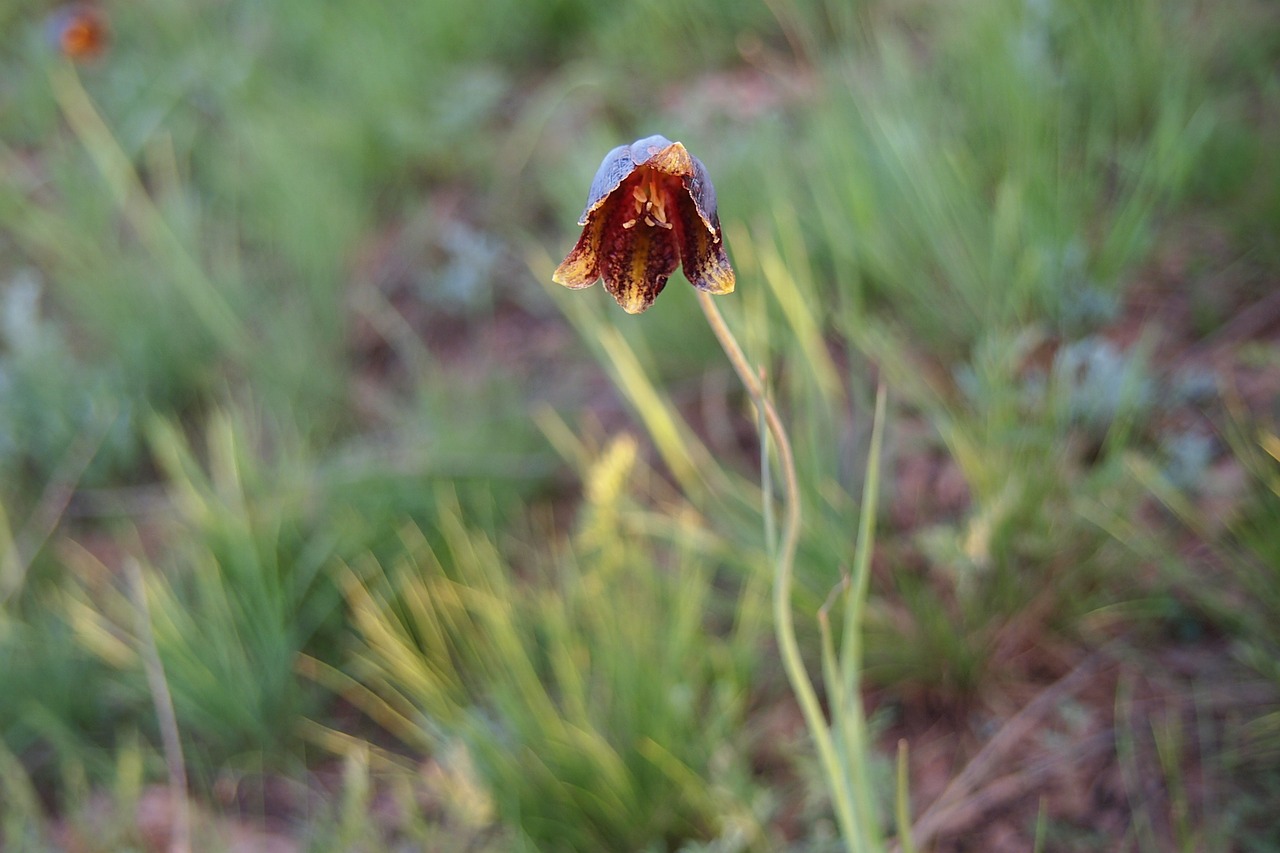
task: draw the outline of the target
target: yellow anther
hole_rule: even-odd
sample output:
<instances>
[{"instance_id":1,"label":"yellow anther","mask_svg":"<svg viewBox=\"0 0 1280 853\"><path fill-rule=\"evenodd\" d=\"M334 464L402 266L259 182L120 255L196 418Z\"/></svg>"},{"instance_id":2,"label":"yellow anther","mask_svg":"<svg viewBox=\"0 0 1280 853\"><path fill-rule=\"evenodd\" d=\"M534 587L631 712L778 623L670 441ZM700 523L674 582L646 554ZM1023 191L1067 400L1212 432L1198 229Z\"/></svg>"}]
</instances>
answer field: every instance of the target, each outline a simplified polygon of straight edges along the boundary
<instances>
[{"instance_id":1,"label":"yellow anther","mask_svg":"<svg viewBox=\"0 0 1280 853\"><path fill-rule=\"evenodd\" d=\"M622 228L627 229L635 226L638 220L642 218L645 224L651 227L660 227L670 231L673 227L666 214L664 200L656 180L651 178L632 188L632 194L635 204L635 211L636 217L623 223Z\"/></svg>"}]
</instances>

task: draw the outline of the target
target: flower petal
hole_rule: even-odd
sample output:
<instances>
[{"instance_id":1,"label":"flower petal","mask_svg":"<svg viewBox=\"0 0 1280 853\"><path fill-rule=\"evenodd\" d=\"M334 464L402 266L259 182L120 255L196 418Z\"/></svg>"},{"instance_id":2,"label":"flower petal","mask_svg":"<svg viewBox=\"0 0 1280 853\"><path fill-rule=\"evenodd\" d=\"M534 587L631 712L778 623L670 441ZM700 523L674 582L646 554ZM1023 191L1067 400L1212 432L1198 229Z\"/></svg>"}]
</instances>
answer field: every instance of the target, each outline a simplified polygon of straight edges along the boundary
<instances>
[{"instance_id":1,"label":"flower petal","mask_svg":"<svg viewBox=\"0 0 1280 853\"><path fill-rule=\"evenodd\" d=\"M612 149L604 158L592 182L587 203L578 224L586 227L591 214L603 205L604 201L620 186L623 181L635 171L637 165L631 155L631 146L622 145Z\"/></svg>"},{"instance_id":2,"label":"flower petal","mask_svg":"<svg viewBox=\"0 0 1280 853\"><path fill-rule=\"evenodd\" d=\"M694 199L687 196L681 198L677 228L679 233L681 261L685 277L697 288L715 295L727 294L734 290L736 278L726 252L718 217L713 214L711 223L705 223Z\"/></svg>"},{"instance_id":3,"label":"flower petal","mask_svg":"<svg viewBox=\"0 0 1280 853\"><path fill-rule=\"evenodd\" d=\"M684 177L684 186L698 213L705 226L719 238L720 230L718 218L716 193L704 164L695 157L691 157L692 171Z\"/></svg>"},{"instance_id":4,"label":"flower petal","mask_svg":"<svg viewBox=\"0 0 1280 853\"><path fill-rule=\"evenodd\" d=\"M602 211L593 217L589 217L577 244L553 274L553 281L564 286L574 289L589 287L600 278L600 258L601 240L605 223L608 218L607 211Z\"/></svg>"},{"instance_id":5,"label":"flower petal","mask_svg":"<svg viewBox=\"0 0 1280 853\"><path fill-rule=\"evenodd\" d=\"M655 135L634 142L630 147L630 158L638 165L645 165L667 174L679 177L691 176L694 172L694 160L682 143L671 141L660 135Z\"/></svg>"},{"instance_id":6,"label":"flower petal","mask_svg":"<svg viewBox=\"0 0 1280 853\"><path fill-rule=\"evenodd\" d=\"M623 309L629 313L636 314L646 310L660 293L679 262L677 243L672 230L642 226L625 229L618 225L607 228L605 236L606 243L600 262L601 273L606 287Z\"/></svg>"}]
</instances>

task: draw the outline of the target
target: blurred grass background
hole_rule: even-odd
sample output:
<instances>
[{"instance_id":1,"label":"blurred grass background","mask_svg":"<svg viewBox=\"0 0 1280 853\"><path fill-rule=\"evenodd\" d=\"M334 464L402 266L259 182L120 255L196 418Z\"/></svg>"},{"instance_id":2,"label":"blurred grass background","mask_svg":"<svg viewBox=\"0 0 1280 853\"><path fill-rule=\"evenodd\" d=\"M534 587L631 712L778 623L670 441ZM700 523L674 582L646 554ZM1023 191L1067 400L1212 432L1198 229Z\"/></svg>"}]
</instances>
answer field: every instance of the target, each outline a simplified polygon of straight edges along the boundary
<instances>
[{"instance_id":1,"label":"blurred grass background","mask_svg":"<svg viewBox=\"0 0 1280 853\"><path fill-rule=\"evenodd\" d=\"M806 509L795 609L807 655L818 660L818 610L850 567L876 378L889 385L892 412L865 644L878 802L890 804L892 743L908 739L917 839L933 850L1280 850L1280 302L1280 12L1265 0L973 0L764 0L370 2L341 7L296 0L102 3L112 36L104 56L73 68L50 48L44 3L10 0L0 12L0 848L18 850L164 849L175 828L144 650L152 637L172 695L195 809L196 849L839 850L815 760L770 644L768 563L751 415L686 286L676 280L642 321L622 315L599 289L571 294L549 285L601 156L614 145L657 132L686 143L714 176L739 291L720 303L777 396L795 445ZM138 566L151 616L142 622L125 579Z\"/></svg>"}]
</instances>

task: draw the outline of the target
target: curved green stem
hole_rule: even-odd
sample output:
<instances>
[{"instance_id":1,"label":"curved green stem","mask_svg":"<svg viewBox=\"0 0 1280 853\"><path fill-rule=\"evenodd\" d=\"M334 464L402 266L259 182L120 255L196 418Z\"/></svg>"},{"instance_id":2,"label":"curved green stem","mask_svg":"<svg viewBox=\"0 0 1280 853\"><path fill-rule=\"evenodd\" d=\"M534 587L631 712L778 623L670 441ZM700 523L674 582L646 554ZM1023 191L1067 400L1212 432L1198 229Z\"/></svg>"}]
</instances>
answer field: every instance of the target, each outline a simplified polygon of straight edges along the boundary
<instances>
[{"instance_id":1,"label":"curved green stem","mask_svg":"<svg viewBox=\"0 0 1280 853\"><path fill-rule=\"evenodd\" d=\"M744 353L709 294L698 290L698 300L711 328L748 393L760 412L776 447L785 490L786 510L774 578L773 599L776 640L787 676L813 738L825 774L833 787L832 800L841 832L850 851L862 847L848 777L841 766L828 724L800 654L791 609L795 553L798 545L802 516L797 474L789 437L773 404L766 396Z\"/></svg>"}]
</instances>

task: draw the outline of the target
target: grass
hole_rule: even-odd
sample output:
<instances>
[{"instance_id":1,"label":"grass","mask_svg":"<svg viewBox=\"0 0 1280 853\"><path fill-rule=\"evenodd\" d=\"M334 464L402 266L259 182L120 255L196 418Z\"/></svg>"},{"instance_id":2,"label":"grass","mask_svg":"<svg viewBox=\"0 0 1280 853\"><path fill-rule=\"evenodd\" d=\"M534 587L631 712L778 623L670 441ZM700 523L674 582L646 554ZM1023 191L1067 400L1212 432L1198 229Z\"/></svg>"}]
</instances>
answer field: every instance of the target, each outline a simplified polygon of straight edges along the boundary
<instances>
[{"instance_id":1,"label":"grass","mask_svg":"<svg viewBox=\"0 0 1280 853\"><path fill-rule=\"evenodd\" d=\"M739 789L749 774L729 735L741 726L761 624L760 585L747 585L727 607L715 603L714 559L728 547L698 530L692 510L669 506L660 527L638 530L624 483L637 473L635 440L622 435L588 471L581 526L552 567L513 566L488 537L467 529L455 506L438 521L444 547L432 550L419 530L404 531L405 554L384 568L380 563L353 567L347 590L358 641L353 653L353 675L377 696L373 714L407 742L472 763L489 785L494 810L506 823L520 827L520 843L532 849L642 849L661 837L710 835L750 841L762 833Z\"/></svg>"},{"instance_id":2,"label":"grass","mask_svg":"<svg viewBox=\"0 0 1280 853\"><path fill-rule=\"evenodd\" d=\"M299 2L197 4L151 0L109 10L113 42L100 60L75 66L51 52L38 3L0 9L0 790L0 847L109 850L155 843L181 821L164 793L178 780L190 788L193 847L220 850L242 833L284 834L305 850L877 850L914 820L920 849L1280 849L1267 809L1280 779L1276 452L1277 103L1280 20L1265 2L994 0L973 4L646 0L612 8L584 2L375 3L340 11ZM739 292L717 302L790 437L801 517L789 596L799 663L818 686L807 713L788 692L767 593L786 529L785 473L759 407L742 393L680 276L641 320L622 316L598 290L570 293L549 284L601 155L616 144L657 132L687 143L714 175ZM172 779L148 676L149 637L172 698L188 779ZM877 486L871 429L878 385L889 390ZM1115 795L1104 804L1072 794L1096 779ZM868 836L859 843L844 809L853 802Z\"/></svg>"}]
</instances>

